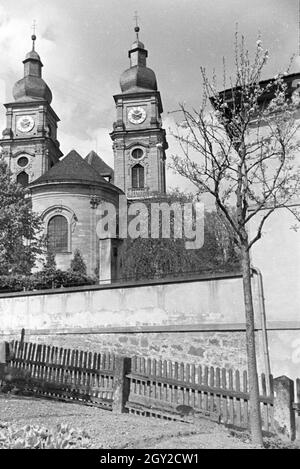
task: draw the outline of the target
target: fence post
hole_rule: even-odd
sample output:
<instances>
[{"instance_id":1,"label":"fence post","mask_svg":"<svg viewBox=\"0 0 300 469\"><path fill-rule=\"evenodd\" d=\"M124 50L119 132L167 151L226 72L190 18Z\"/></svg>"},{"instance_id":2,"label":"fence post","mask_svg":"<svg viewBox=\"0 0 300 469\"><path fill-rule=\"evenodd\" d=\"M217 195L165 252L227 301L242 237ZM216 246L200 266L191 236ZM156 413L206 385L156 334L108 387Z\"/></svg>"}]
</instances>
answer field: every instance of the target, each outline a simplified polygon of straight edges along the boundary
<instances>
[{"instance_id":1,"label":"fence post","mask_svg":"<svg viewBox=\"0 0 300 469\"><path fill-rule=\"evenodd\" d=\"M7 364L9 360L9 343L7 342L0 342L0 364Z\"/></svg>"},{"instance_id":2,"label":"fence post","mask_svg":"<svg viewBox=\"0 0 300 469\"><path fill-rule=\"evenodd\" d=\"M117 356L115 363L114 388L112 410L113 412L118 414L126 412L127 410L125 406L127 402L129 397L130 387L130 379L126 377L126 374L130 373L131 369L131 358L121 356Z\"/></svg>"},{"instance_id":3,"label":"fence post","mask_svg":"<svg viewBox=\"0 0 300 469\"><path fill-rule=\"evenodd\" d=\"M7 365L9 360L9 343L7 342L0 342L0 381L5 379L4 378L5 374Z\"/></svg>"},{"instance_id":4,"label":"fence post","mask_svg":"<svg viewBox=\"0 0 300 469\"><path fill-rule=\"evenodd\" d=\"M295 414L293 409L294 397L294 381L285 376L281 376L274 379L274 422L275 428L277 435L284 439L292 441L295 439Z\"/></svg>"}]
</instances>

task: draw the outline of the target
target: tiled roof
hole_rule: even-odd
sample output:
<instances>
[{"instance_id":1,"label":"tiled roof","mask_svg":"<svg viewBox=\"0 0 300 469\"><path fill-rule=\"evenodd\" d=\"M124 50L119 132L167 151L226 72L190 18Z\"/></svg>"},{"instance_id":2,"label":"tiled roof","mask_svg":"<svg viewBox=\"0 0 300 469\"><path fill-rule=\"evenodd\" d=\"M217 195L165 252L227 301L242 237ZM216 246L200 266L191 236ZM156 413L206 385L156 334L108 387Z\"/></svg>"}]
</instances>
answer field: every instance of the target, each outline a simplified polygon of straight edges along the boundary
<instances>
[{"instance_id":1,"label":"tiled roof","mask_svg":"<svg viewBox=\"0 0 300 469\"><path fill-rule=\"evenodd\" d=\"M96 169L89 164L74 150L73 150L49 170L40 177L34 181L31 185L33 185L55 181L75 181L89 183L96 183L109 184L99 173Z\"/></svg>"},{"instance_id":2,"label":"tiled roof","mask_svg":"<svg viewBox=\"0 0 300 469\"><path fill-rule=\"evenodd\" d=\"M91 151L85 158L88 164L92 166L101 176L113 178L114 172L112 168L104 162L101 158L95 151Z\"/></svg>"}]
</instances>

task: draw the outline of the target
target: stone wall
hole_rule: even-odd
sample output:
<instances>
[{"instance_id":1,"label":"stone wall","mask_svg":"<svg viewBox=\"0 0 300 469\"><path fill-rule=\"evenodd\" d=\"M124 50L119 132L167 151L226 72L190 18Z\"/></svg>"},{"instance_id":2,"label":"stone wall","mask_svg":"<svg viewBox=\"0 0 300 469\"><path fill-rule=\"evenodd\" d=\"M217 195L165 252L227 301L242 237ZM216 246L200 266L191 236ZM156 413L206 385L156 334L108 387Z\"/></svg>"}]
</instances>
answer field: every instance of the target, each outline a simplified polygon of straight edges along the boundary
<instances>
[{"instance_id":1,"label":"stone wall","mask_svg":"<svg viewBox=\"0 0 300 469\"><path fill-rule=\"evenodd\" d=\"M109 351L131 356L136 355L228 368L245 369L246 365L244 308L243 304L242 281L240 275L228 275L171 280L134 284L109 285L53 290L49 291L0 295L0 336L1 340L18 339L22 328L25 328L25 337L27 341L37 342L70 348L76 348L92 351ZM287 317L282 321L274 321L267 315L267 334L269 343L271 370L275 376L286 374L293 379L299 376L300 351L299 324ZM258 364L260 373L266 371L260 306L257 277L253 275L253 280Z\"/></svg>"},{"instance_id":2,"label":"stone wall","mask_svg":"<svg viewBox=\"0 0 300 469\"><path fill-rule=\"evenodd\" d=\"M136 355L213 366L242 369L246 369L246 357L244 335L244 314L241 276L234 275L199 277L187 280L168 280L137 285L129 284L77 288L27 294L14 294L0 296L0 332L5 336L5 340L19 337L21 329L25 328L25 340L63 347L94 351L108 351L131 356Z\"/></svg>"},{"instance_id":3,"label":"stone wall","mask_svg":"<svg viewBox=\"0 0 300 469\"><path fill-rule=\"evenodd\" d=\"M130 356L139 356L190 363L197 365L203 365L243 370L247 368L246 353L245 349L244 332L236 331L234 332L204 332L156 333L90 334L40 335L26 335L24 340L66 348L73 348L95 352L103 351ZM15 339L16 337L12 335L9 339ZM263 372L263 365L261 362L262 370Z\"/></svg>"},{"instance_id":4,"label":"stone wall","mask_svg":"<svg viewBox=\"0 0 300 469\"><path fill-rule=\"evenodd\" d=\"M230 324L237 326L244 326L244 312L241 276L237 275L200 277L192 279L161 281L136 284L117 284L100 286L59 289L42 292L35 292L0 295L0 332L19 331L23 326L26 330L39 331L49 330L61 332L69 332L73 330L95 328L100 332L124 332L131 328L130 332L149 332L149 327L154 331L163 329L169 333L171 327L178 331L189 328L200 329L212 327L212 330L217 330L219 325L224 329Z\"/></svg>"}]
</instances>

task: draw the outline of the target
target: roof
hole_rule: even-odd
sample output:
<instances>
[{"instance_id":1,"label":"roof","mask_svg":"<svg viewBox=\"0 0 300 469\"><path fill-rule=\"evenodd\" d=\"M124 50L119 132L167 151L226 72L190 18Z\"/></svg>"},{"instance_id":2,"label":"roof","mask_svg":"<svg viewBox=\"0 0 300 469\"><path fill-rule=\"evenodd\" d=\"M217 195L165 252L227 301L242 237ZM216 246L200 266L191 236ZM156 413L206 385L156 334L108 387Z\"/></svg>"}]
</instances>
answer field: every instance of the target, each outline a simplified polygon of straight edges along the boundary
<instances>
[{"instance_id":1,"label":"roof","mask_svg":"<svg viewBox=\"0 0 300 469\"><path fill-rule=\"evenodd\" d=\"M13 88L13 94L15 101L33 101L42 99L47 101L50 105L52 101L52 93L50 89L43 79L38 76L29 75L24 77L16 82Z\"/></svg>"},{"instance_id":2,"label":"roof","mask_svg":"<svg viewBox=\"0 0 300 469\"><path fill-rule=\"evenodd\" d=\"M124 71L121 76L120 80L120 84L122 92L125 93L142 90L150 90L157 91L157 83L155 74L152 69L142 65L135 65Z\"/></svg>"},{"instance_id":3,"label":"roof","mask_svg":"<svg viewBox=\"0 0 300 469\"><path fill-rule=\"evenodd\" d=\"M99 172L92 167L73 149L71 152L40 177L31 183L30 186L34 186L38 184L53 182L74 181L92 184L92 183L113 186L105 180L99 173Z\"/></svg>"},{"instance_id":4,"label":"roof","mask_svg":"<svg viewBox=\"0 0 300 469\"><path fill-rule=\"evenodd\" d=\"M266 105L274 98L274 94L276 89L276 77L259 81L259 84L263 92L257 99L258 103ZM237 87L228 88L219 92L218 95L223 102L227 103L229 108L232 108L234 104L239 103L240 98L243 94L243 89L239 86L235 86ZM300 74L299 72L286 75L282 76L284 84L286 85L286 91L287 97L290 97L293 91L299 86L300 78ZM215 109L216 100L213 95L210 99L211 104ZM255 85L254 83L252 88L254 89ZM268 85L272 85L270 86L267 88Z\"/></svg>"},{"instance_id":5,"label":"roof","mask_svg":"<svg viewBox=\"0 0 300 469\"><path fill-rule=\"evenodd\" d=\"M101 158L96 152L92 150L88 154L85 158L85 161L97 171L101 176L113 178L114 174L114 172L112 168L104 162Z\"/></svg>"},{"instance_id":6,"label":"roof","mask_svg":"<svg viewBox=\"0 0 300 469\"><path fill-rule=\"evenodd\" d=\"M34 50L32 50L26 54L26 56L25 60L28 60L29 59L41 61L39 54Z\"/></svg>"}]
</instances>

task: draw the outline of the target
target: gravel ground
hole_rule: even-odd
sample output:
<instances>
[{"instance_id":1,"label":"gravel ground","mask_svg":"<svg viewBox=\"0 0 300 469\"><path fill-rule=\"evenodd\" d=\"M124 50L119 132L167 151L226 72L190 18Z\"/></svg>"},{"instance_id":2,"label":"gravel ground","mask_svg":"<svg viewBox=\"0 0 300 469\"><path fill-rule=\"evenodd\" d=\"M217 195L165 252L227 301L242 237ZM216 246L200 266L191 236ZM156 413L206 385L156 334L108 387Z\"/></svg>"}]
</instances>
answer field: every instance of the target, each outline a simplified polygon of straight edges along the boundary
<instances>
[{"instance_id":1,"label":"gravel ground","mask_svg":"<svg viewBox=\"0 0 300 469\"><path fill-rule=\"evenodd\" d=\"M93 448L118 449L124 448L167 449L248 449L253 448L250 443L244 442L230 435L227 429L213 422L203 419L199 420L197 424L190 424L143 417L129 414L116 415L102 409L81 405L34 398L27 398L10 395L1 395L0 400L0 422L10 422L22 426L26 424L41 425L50 428L62 423L87 431L91 437Z\"/></svg>"}]
</instances>

